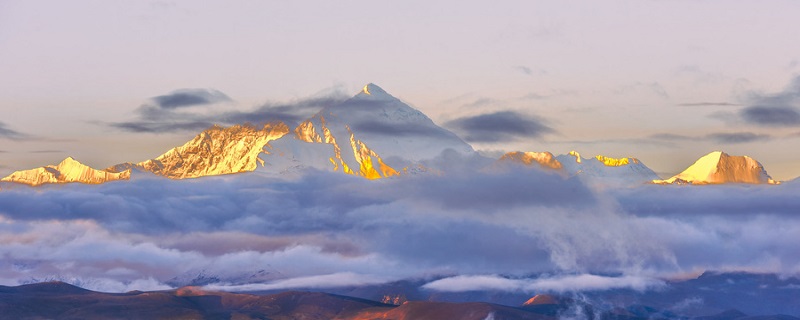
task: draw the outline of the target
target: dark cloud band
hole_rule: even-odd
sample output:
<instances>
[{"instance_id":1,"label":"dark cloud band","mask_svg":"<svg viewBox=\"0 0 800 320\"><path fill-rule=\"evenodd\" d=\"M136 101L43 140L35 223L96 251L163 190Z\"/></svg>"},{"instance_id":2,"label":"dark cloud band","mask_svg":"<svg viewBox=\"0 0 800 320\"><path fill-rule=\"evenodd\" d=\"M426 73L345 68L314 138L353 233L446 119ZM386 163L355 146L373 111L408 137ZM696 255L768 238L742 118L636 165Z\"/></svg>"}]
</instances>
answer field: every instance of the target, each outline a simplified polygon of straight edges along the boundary
<instances>
[{"instance_id":1,"label":"dark cloud band","mask_svg":"<svg viewBox=\"0 0 800 320\"><path fill-rule=\"evenodd\" d=\"M547 134L553 133L556 131L547 125L544 120L526 115L513 111L502 111L498 112L460 118L447 122L445 125L464 135L465 140L472 142L498 142L511 141L526 138L540 138Z\"/></svg>"}]
</instances>

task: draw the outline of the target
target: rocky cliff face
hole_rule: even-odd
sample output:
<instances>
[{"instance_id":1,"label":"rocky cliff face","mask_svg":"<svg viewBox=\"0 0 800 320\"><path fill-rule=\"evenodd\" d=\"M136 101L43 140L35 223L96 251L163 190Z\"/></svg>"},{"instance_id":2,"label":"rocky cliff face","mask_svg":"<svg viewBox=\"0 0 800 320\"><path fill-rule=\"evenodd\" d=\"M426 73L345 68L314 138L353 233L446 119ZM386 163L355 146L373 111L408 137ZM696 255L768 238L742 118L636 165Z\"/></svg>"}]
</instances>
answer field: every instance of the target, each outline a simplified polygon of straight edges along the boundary
<instances>
[{"instance_id":1,"label":"rocky cliff face","mask_svg":"<svg viewBox=\"0 0 800 320\"><path fill-rule=\"evenodd\" d=\"M28 170L17 171L2 179L0 181L20 183L35 186L44 184L63 183L77 182L89 184L98 184L118 180L129 180L131 171L129 170L123 170L119 172L112 172L101 170L97 170L83 164L69 156L57 165L50 165Z\"/></svg>"}]
</instances>

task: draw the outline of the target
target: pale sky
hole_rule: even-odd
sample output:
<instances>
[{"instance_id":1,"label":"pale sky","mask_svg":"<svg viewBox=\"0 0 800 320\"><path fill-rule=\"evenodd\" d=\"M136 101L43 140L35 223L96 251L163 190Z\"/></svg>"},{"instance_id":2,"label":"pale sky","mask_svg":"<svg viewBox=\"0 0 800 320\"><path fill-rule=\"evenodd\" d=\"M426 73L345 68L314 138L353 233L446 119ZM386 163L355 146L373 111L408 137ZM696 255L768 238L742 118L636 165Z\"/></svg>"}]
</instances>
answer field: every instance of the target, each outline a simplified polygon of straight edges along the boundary
<instances>
[{"instance_id":1,"label":"pale sky","mask_svg":"<svg viewBox=\"0 0 800 320\"><path fill-rule=\"evenodd\" d=\"M136 133L123 131L108 124L136 120L136 109L154 98L182 89L214 89L233 100L207 107L228 110L251 110L268 102L286 103L333 92L353 94L370 81L423 112L440 125L461 118L507 110L524 115L552 129L539 135L471 144L488 153L506 151L548 151L558 154L576 150L587 156L636 157L664 177L680 171L702 155L715 150L757 158L775 179L791 179L800 175L800 45L800 1L543 1L291 1L0 1L0 175L57 162L69 155L96 168L151 158L192 138L198 132Z\"/></svg>"}]
</instances>

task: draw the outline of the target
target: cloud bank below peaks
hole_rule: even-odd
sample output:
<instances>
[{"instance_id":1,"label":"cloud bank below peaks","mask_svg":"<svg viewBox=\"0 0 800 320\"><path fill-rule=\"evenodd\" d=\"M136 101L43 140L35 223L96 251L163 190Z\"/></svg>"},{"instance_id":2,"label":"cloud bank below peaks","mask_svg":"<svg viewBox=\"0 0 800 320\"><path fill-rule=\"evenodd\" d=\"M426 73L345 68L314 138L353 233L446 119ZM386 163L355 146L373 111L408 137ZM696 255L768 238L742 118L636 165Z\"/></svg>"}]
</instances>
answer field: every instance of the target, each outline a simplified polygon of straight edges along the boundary
<instances>
[{"instance_id":1,"label":"cloud bank below peaks","mask_svg":"<svg viewBox=\"0 0 800 320\"><path fill-rule=\"evenodd\" d=\"M11 188L0 191L0 282L7 285L39 279L64 279L106 290L130 290L133 283L154 287L190 284L228 286L232 288L278 288L307 287L310 282L319 281L320 285L363 285L434 274L454 275L453 279L427 285L434 290L452 290L484 286L543 291L595 290L617 286L645 290L658 286L658 277L702 270L742 270L795 274L800 273L800 225L797 183L772 186L712 186L694 187L650 186L600 193L585 186L579 179L570 179L537 169L514 166L491 172L474 171L405 177L372 181L340 174L312 170L288 180L253 173L179 181L140 177L125 183ZM525 275L546 273L551 276L531 278Z\"/></svg>"}]
</instances>

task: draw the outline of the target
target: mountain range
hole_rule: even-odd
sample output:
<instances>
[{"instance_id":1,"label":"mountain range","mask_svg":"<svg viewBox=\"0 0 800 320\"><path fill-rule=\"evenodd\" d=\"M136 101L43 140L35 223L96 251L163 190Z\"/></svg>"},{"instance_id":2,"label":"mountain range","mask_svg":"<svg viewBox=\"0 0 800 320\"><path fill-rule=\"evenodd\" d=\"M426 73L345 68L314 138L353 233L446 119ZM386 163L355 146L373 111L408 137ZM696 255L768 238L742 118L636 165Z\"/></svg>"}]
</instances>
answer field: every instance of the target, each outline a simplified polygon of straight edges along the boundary
<instances>
[{"instance_id":1,"label":"mountain range","mask_svg":"<svg viewBox=\"0 0 800 320\"><path fill-rule=\"evenodd\" d=\"M575 297L544 294L528 296L519 293L511 303L447 301L441 297L424 300L386 299L375 300L325 292L295 291L250 294L214 291L190 286L161 291L132 291L124 293L104 293L87 290L66 283L54 281L16 286L0 286L0 319L317 319L409 319L562 319L695 319L699 320L714 319L722 320L769 319L796 320L800 318L785 314L763 313L757 302L767 303L763 308L793 312L798 308L792 306L792 297L778 293L787 289L771 289L767 298L751 297L738 297L734 294L723 294L732 301L708 301L710 305L726 306L735 305L752 309L754 316L735 308L722 309L679 301L674 305L674 292L659 292L651 294L628 292L602 293L605 301L617 301L621 306L611 307L598 302L596 294ZM752 279L760 279L754 285L766 283L773 284L786 282L773 279L761 279L754 275L721 274L702 276L696 280L708 286L705 290L718 293L740 280L739 286L753 287ZM694 290L701 294L693 299L702 301L702 290ZM673 289L685 294L680 286ZM777 308L768 304L783 303Z\"/></svg>"},{"instance_id":2,"label":"mountain range","mask_svg":"<svg viewBox=\"0 0 800 320\"><path fill-rule=\"evenodd\" d=\"M289 174L310 168L333 171L374 179L429 172L446 172L452 163L433 160L452 152L463 157L483 157L454 133L437 125L427 116L391 95L376 85L369 83L357 94L348 100L325 107L292 129L284 122L277 121L256 125L244 123L226 127L216 125L198 134L195 138L152 159L118 164L102 170L91 168L70 157L59 164L14 172L0 181L36 186L46 184L79 182L89 184L95 184L128 179L139 174L150 173L172 179L182 179L257 171L269 174ZM567 154L555 156L548 152L509 152L495 161L495 165L523 165L557 172L567 177L576 176L591 185L603 187L626 187L649 183L662 184L716 184L731 183L776 184L759 162L747 156L732 156L720 151L714 151L702 157L684 171L663 181L656 173L636 158L611 158L600 155L584 159L578 152L572 151Z\"/></svg>"}]
</instances>

